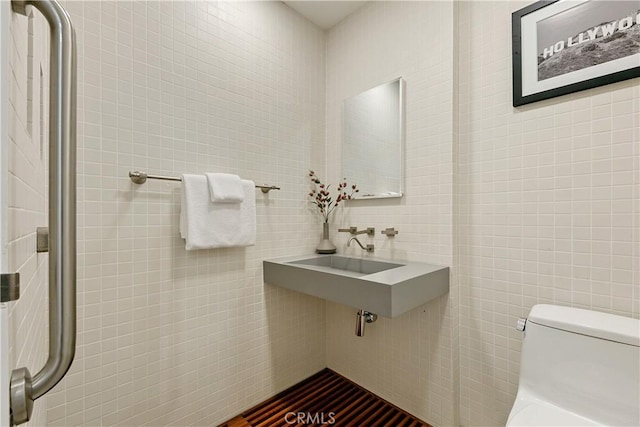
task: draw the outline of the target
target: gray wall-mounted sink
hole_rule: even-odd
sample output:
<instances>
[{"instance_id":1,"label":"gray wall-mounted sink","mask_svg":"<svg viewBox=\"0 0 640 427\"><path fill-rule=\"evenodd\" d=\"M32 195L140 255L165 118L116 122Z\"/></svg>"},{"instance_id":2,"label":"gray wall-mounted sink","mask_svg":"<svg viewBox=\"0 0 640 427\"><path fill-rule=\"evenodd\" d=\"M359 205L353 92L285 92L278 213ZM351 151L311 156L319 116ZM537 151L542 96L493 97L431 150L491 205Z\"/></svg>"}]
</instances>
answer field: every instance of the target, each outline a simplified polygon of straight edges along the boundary
<instances>
[{"instance_id":1,"label":"gray wall-mounted sink","mask_svg":"<svg viewBox=\"0 0 640 427\"><path fill-rule=\"evenodd\" d=\"M265 283L275 285L368 311L387 317L395 317L448 292L449 288L449 268L425 263L390 261L372 258L361 258L336 255L304 255L267 260L263 261Z\"/></svg>"}]
</instances>

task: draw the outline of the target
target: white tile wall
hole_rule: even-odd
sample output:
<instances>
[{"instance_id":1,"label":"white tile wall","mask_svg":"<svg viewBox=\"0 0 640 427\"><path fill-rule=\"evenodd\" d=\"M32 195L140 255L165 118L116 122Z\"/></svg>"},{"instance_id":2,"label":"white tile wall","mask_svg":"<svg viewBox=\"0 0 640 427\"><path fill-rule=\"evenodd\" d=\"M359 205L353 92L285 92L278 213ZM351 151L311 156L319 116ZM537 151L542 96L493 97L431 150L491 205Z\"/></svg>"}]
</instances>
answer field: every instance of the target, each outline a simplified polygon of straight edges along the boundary
<instances>
[{"instance_id":1,"label":"white tile wall","mask_svg":"<svg viewBox=\"0 0 640 427\"><path fill-rule=\"evenodd\" d=\"M372 2L325 34L279 2L66 2L79 38L79 196L78 353L68 377L46 398L37 402L32 425L214 425L327 365L434 425L503 425L517 388L521 339L512 324L536 302L552 302L640 317L640 82L636 79L515 109L511 107L510 14L526 2ZM356 310L262 284L261 259L312 251L320 235L320 222L306 202L307 168L323 171L330 183L340 179L341 100L401 75L407 82L406 197L352 203L332 220L332 237L341 252L358 254L335 229L349 225L399 228L396 238L375 235L376 256L452 265L451 293L393 320L381 318L359 339L353 333ZM28 20L12 15L10 155L10 263L22 273L22 299L11 308L13 365L40 368L46 354L46 255L35 255L35 226L46 224L45 156L40 151L40 71L28 65L45 59L43 22L33 21L33 61L28 59ZM135 168L168 175L217 169L283 187L265 197L258 191L258 238L255 248L186 252L177 232L179 194L177 184L151 181L138 188L127 179L127 172Z\"/></svg>"},{"instance_id":2,"label":"white tile wall","mask_svg":"<svg viewBox=\"0 0 640 427\"><path fill-rule=\"evenodd\" d=\"M33 376L45 365L48 352L48 328L47 303L48 255L36 253L36 226L47 226L47 188L45 179L47 168L46 146L40 144L47 139L48 93L39 89L48 87L48 27L43 17L36 12L27 17L13 13L10 18L9 89L9 114L8 175L8 245L7 250L10 271L18 271L21 276L20 300L10 303L10 367L14 368L27 367ZM47 396L36 401L30 423L24 425L42 426L46 424Z\"/></svg>"},{"instance_id":3,"label":"white tile wall","mask_svg":"<svg viewBox=\"0 0 640 427\"><path fill-rule=\"evenodd\" d=\"M341 121L342 101L367 89L401 76L406 80L406 194L404 198L352 202L336 216L332 227L334 240L340 252L361 255L358 247L346 248L347 235L334 233L336 228L345 226L376 227L376 238L364 237L363 242L376 244L374 256L427 262L451 266L453 262L452 198L453 170L453 4L448 2L371 2L329 31L327 37L327 155L328 174L335 183L341 176ZM379 318L376 323L367 326L364 338L354 336L355 309L331 303L327 303L327 365L356 382L434 425L455 425L454 369L457 351L452 328L452 312L456 299L455 282L452 278L452 292L394 319ZM392 239L380 234L380 230L394 226L400 233Z\"/></svg>"},{"instance_id":4,"label":"white tile wall","mask_svg":"<svg viewBox=\"0 0 640 427\"><path fill-rule=\"evenodd\" d=\"M527 2L462 2L459 6L459 153L457 197L460 288L460 416L462 425L503 426L517 390L521 342L521 334L513 329L516 319L527 314L531 306L537 303L552 303L579 307L636 317L640 317L640 193L640 81L636 79L516 108L511 106L511 13L525 6Z\"/></svg>"},{"instance_id":5,"label":"white tile wall","mask_svg":"<svg viewBox=\"0 0 640 427\"><path fill-rule=\"evenodd\" d=\"M47 425L215 425L325 367L325 314L324 301L262 284L262 259L312 251L320 235L320 227L309 219L306 198L308 168L324 168L324 34L280 2L71 2L65 4L76 27L79 51L78 198L78 352L70 372L49 397ZM133 169L168 175L214 171L235 173L258 182L280 185L282 190L265 195L257 190L257 242L255 247L187 252L178 234L179 184L152 180L142 186L133 185L126 174Z\"/></svg>"}]
</instances>

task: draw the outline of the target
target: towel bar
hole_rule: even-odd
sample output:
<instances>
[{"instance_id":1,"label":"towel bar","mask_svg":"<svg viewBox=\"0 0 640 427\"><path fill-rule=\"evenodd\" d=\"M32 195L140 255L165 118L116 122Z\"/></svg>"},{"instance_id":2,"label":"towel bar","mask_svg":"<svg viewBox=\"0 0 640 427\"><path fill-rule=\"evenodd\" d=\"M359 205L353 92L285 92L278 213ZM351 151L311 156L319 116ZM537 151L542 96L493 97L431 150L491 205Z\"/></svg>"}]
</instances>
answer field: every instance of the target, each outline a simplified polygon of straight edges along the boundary
<instances>
[{"instance_id":1,"label":"towel bar","mask_svg":"<svg viewBox=\"0 0 640 427\"><path fill-rule=\"evenodd\" d=\"M173 177L158 175L154 175L148 174L144 172L138 171L129 171L129 176L132 182L136 184L144 184L147 179L153 179L173 181L182 181L181 177ZM280 190L280 187L275 186L263 185L255 185L256 188L260 188L263 193L268 193L272 190Z\"/></svg>"}]
</instances>

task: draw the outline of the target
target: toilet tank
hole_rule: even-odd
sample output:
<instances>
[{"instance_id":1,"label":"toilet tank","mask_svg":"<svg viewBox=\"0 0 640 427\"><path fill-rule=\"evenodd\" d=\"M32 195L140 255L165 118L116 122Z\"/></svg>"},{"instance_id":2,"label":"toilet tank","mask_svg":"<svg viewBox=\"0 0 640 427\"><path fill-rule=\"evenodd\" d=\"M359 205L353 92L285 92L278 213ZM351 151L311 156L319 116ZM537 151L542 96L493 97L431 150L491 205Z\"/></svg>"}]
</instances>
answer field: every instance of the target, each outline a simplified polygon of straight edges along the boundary
<instances>
[{"instance_id":1,"label":"toilet tank","mask_svg":"<svg viewBox=\"0 0 640 427\"><path fill-rule=\"evenodd\" d=\"M525 394L534 399L539 399L604 425L626 425L639 426L640 419L640 320L580 309L548 305L536 305L532 309L527 319L522 350L519 395Z\"/></svg>"}]
</instances>

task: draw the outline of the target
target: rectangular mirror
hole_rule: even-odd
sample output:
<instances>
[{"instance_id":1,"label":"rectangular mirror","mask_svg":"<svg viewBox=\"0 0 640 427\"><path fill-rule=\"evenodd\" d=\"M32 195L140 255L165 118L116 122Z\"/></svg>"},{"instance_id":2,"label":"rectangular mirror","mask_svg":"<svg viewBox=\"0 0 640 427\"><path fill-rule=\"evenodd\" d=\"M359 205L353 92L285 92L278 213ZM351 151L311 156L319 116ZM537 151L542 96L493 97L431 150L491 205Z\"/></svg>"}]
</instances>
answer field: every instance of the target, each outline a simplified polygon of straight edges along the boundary
<instances>
[{"instance_id":1,"label":"rectangular mirror","mask_svg":"<svg viewBox=\"0 0 640 427\"><path fill-rule=\"evenodd\" d=\"M351 184L357 184L360 191L355 195L357 199L403 197L404 155L404 82L401 77L392 81L375 87L345 100L343 107L343 124L342 147L343 176Z\"/></svg>"}]
</instances>

